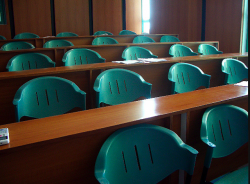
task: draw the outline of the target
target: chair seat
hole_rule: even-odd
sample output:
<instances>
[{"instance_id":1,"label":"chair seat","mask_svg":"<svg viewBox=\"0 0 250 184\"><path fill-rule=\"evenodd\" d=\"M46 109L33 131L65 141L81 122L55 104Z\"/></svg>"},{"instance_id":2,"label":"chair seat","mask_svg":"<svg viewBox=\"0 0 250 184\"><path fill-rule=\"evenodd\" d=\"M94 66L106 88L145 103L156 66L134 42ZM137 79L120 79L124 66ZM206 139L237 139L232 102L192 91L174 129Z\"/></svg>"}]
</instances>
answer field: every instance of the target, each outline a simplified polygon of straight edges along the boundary
<instances>
[{"instance_id":1,"label":"chair seat","mask_svg":"<svg viewBox=\"0 0 250 184\"><path fill-rule=\"evenodd\" d=\"M248 184L248 166L247 166L245 167L244 167L233 172L229 174L228 174L224 177L218 181L213 184L237 184L235 183L240 184Z\"/></svg>"}]
</instances>

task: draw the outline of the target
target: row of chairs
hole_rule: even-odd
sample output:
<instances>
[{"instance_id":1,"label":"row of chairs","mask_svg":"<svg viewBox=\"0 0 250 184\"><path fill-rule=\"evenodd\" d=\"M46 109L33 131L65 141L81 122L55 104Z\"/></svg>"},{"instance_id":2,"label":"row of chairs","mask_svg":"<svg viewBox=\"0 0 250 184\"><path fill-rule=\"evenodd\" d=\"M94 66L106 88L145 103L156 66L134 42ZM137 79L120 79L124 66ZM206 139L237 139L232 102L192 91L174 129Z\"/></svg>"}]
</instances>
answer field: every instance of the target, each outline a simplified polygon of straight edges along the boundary
<instances>
[{"instance_id":1,"label":"row of chairs","mask_svg":"<svg viewBox=\"0 0 250 184\"><path fill-rule=\"evenodd\" d=\"M66 113L75 108L80 108L85 111L86 107L86 93L80 90L78 86L71 81L58 77L53 77L48 76L36 78L27 82L20 87L16 93L13 101L16 111L16 121L19 122L22 117L39 118L62 114ZM142 77L136 73L125 69L111 69L103 72L96 78L94 85L94 89L96 92L96 107L100 107L101 102L110 105L114 105L134 101L140 97L151 98L151 87L152 85L144 81Z\"/></svg>"},{"instance_id":2,"label":"row of chairs","mask_svg":"<svg viewBox=\"0 0 250 184\"><path fill-rule=\"evenodd\" d=\"M26 39L39 38L39 36L37 34L26 32L18 34L12 39ZM56 37L77 37L79 36L75 33L69 32L61 32L56 35ZM134 35L137 33L127 30L123 30L118 34L121 35ZM105 31L98 31L93 34L95 35L113 35L112 33ZM4 36L0 35L0 40L6 40L6 38Z\"/></svg>"},{"instance_id":3,"label":"row of chairs","mask_svg":"<svg viewBox=\"0 0 250 184\"><path fill-rule=\"evenodd\" d=\"M12 39L26 39L39 38L39 36L37 34L26 32L18 34ZM58 37L71 37L78 36L77 34L70 32L63 32L59 33L55 36ZM6 40L6 38L5 37L0 35L0 40Z\"/></svg>"},{"instance_id":4,"label":"row of chairs","mask_svg":"<svg viewBox=\"0 0 250 184\"><path fill-rule=\"evenodd\" d=\"M105 35L113 35L113 33L106 31L98 31L94 33L94 36ZM120 31L119 35L136 35L136 33L132 31L128 30L123 30L121 31Z\"/></svg>"},{"instance_id":5,"label":"row of chairs","mask_svg":"<svg viewBox=\"0 0 250 184\"><path fill-rule=\"evenodd\" d=\"M9 61L6 67L8 71L19 71L33 69L46 68L51 67L55 67L55 63L47 56L43 54L37 53L27 53L21 54L13 57ZM77 49L72 49L65 53L62 60L65 66L69 66L87 64L100 63L104 63L105 59L101 57L98 53L92 50L83 48ZM225 59L222 63L222 71L227 74L228 78L226 83L233 83L238 82L247 76L248 72L248 68L240 61L233 59ZM138 47L128 47L123 51L122 58L125 60L135 60L139 58L155 58L158 56L153 55L150 51L144 48Z\"/></svg>"},{"instance_id":6,"label":"row of chairs","mask_svg":"<svg viewBox=\"0 0 250 184\"><path fill-rule=\"evenodd\" d=\"M15 96L13 103L16 107L17 122L24 116L34 118L38 118L61 114L65 113L76 107L86 110L85 103L86 93L82 91L71 81L57 77L41 77L31 80L20 87ZM100 107L101 104L110 105L117 105L122 103L131 102L140 98L141 97L150 98L152 85L144 80L139 74L125 69L110 69L101 73L96 79L93 87L96 93L96 107ZM168 78L172 83L172 94L193 91L203 86L209 88L211 75L204 74L202 70L196 66L186 63L176 63L169 69ZM229 73L227 73L227 81L239 82L238 78L233 76ZM242 80L249 77L246 74ZM225 63L222 68L227 68ZM237 71L237 73L244 73L240 71ZM226 59L223 63L227 61Z\"/></svg>"},{"instance_id":7,"label":"row of chairs","mask_svg":"<svg viewBox=\"0 0 250 184\"><path fill-rule=\"evenodd\" d=\"M144 57L144 58L148 58L150 57L154 58L158 57L154 55L148 50L140 47L130 47L130 49L127 49L126 55L130 54L131 57L125 56L123 54L123 58L127 57L126 58L126 60L132 60ZM174 45L170 47L169 53L172 57L176 57L195 56L199 54L194 52L193 53L192 49L186 46L178 44L174 44ZM0 48L4 51L8 51L22 49L31 49L35 48L32 44L25 42L11 42L4 45ZM198 48L198 52L203 55L221 54L224 53L220 51L219 52L217 48L211 45L207 44L200 44ZM66 40L50 40L44 44L44 48L52 48L59 47L72 46L74 45L70 42Z\"/></svg>"},{"instance_id":8,"label":"row of chairs","mask_svg":"<svg viewBox=\"0 0 250 184\"><path fill-rule=\"evenodd\" d=\"M3 45L1 48L2 51L9 51L18 50L29 49L33 49L36 47L30 43L21 41L16 41L18 42L9 42ZM70 41L64 40L49 40L51 41L47 41L43 46L43 48L50 48L63 47L74 46Z\"/></svg>"},{"instance_id":9,"label":"row of chairs","mask_svg":"<svg viewBox=\"0 0 250 184\"><path fill-rule=\"evenodd\" d=\"M92 45L99 45L114 44L118 44L118 41L113 38L109 37L98 37L93 40ZM139 36L138 36L134 38L132 43L154 43L155 41L155 40L151 38L146 36L141 35ZM180 42L180 41L177 37L169 35L165 35L161 37L160 42Z\"/></svg>"},{"instance_id":10,"label":"row of chairs","mask_svg":"<svg viewBox=\"0 0 250 184\"><path fill-rule=\"evenodd\" d=\"M195 166L196 158L198 151L184 143L175 132L160 126L145 124L142 124L120 129L114 133L105 141L100 150L95 165L95 178L101 183L150 183L154 184L159 182L172 173L177 170L183 170L187 172L186 183L191 183L191 181ZM207 174L213 158L220 158L225 157L231 154L248 142L248 111L235 106L226 104L208 108L203 115L200 133L201 140L207 145L207 155L204 161L204 167L200 182L202 184L211 182L206 182ZM215 182L215 184L243 183L248 184L248 166L230 173Z\"/></svg>"},{"instance_id":11,"label":"row of chairs","mask_svg":"<svg viewBox=\"0 0 250 184\"><path fill-rule=\"evenodd\" d=\"M25 70L42 68L55 67L55 63L47 56L43 54L37 53L24 53L26 54L21 54L13 57L8 63L6 67L8 71L20 71ZM100 63L104 63L105 59L101 57L98 53L92 50L83 48L81 49L72 49L66 52L62 60L65 66L70 66L86 64ZM224 59L222 63L222 72L226 74L225 84L231 84L239 82L244 79L248 77L248 69L246 65L240 61L235 59ZM137 47L129 47L124 50L122 57L126 60L134 59L138 59L140 56L145 57L154 57L151 52L143 48ZM179 81L182 76L177 76L171 76L172 80L176 80L177 77ZM137 49L143 49L141 53L137 52ZM184 79L181 80L190 80L190 78Z\"/></svg>"},{"instance_id":12,"label":"row of chairs","mask_svg":"<svg viewBox=\"0 0 250 184\"><path fill-rule=\"evenodd\" d=\"M31 49L35 48L32 44L25 42L11 42L4 44L1 49L1 50L6 51L22 49ZM46 42L43 46L43 48L53 48L58 47L75 46L70 41L59 39L61 40L51 40ZM92 41L92 45L101 45L118 44L117 40L113 39L115 38L105 37L97 37ZM145 36L136 36L138 37L134 38L133 43L150 43L155 42L153 39ZM178 39L177 37L171 36L166 35L161 37L161 42L180 42L178 41L173 41L173 39Z\"/></svg>"}]
</instances>

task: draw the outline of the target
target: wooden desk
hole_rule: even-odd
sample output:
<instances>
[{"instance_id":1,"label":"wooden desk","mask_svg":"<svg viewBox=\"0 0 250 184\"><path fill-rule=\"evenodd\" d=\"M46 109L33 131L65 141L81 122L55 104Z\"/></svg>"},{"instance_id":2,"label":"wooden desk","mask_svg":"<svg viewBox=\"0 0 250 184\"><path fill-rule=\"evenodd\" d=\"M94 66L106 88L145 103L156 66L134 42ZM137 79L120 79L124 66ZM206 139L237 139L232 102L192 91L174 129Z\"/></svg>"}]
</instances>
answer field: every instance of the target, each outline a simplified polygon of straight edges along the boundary
<instances>
[{"instance_id":1,"label":"wooden desk","mask_svg":"<svg viewBox=\"0 0 250 184\"><path fill-rule=\"evenodd\" d=\"M96 78L102 70L113 68L124 68L135 72L141 75L144 79L146 81L152 84L152 90L151 97L157 97L171 94L171 83L168 79L168 71L173 64L179 62L186 62L200 67L204 73L211 75L210 87L220 86L224 84L224 75L221 71L221 63L224 58L232 57L240 60L247 64L248 64L248 54L236 54L225 54L209 56L197 56L177 58L167 58L168 61L155 63L141 64L135 64L131 65L112 63L105 63L84 65L68 67L59 67L43 69L31 70L16 72L0 72L0 125L3 124L15 122L15 110L12 101L17 90L26 82L37 77L48 76L58 76L73 81L79 88L87 93L87 109L95 108L95 93L93 89L93 85Z\"/></svg>"},{"instance_id":2,"label":"wooden desk","mask_svg":"<svg viewBox=\"0 0 250 184\"><path fill-rule=\"evenodd\" d=\"M154 124L169 128L180 135L180 114L184 113L188 113L187 130L188 139L187 143L195 148L199 151L193 181L199 180L203 162L204 160L199 155L204 155L206 150L203 149L199 150L198 144L201 120L200 118L207 107L227 103L239 106L248 110L248 87L243 87L232 85L211 88L180 94L172 95L129 103L67 114L63 115L27 121L0 126L0 128L9 128L10 136L10 144L6 145L0 147L0 154L1 162L4 166L1 170L1 183L17 183L21 181L24 183L81 183L89 184L98 183L95 179L94 174L94 166L97 155L103 143L112 133L121 128L137 124L144 123ZM222 169L221 165L215 166L222 171L236 167L247 162L247 151L243 150L241 157L230 157L230 165ZM171 177L170 183L176 183L176 177ZM214 173L210 177L221 173Z\"/></svg>"},{"instance_id":3,"label":"wooden desk","mask_svg":"<svg viewBox=\"0 0 250 184\"><path fill-rule=\"evenodd\" d=\"M67 40L73 43L75 45L73 46L82 45L92 45L92 41L97 37L107 37L107 35L98 36L87 36L69 37L47 37L28 39L20 39L0 40L0 47L9 42L21 41L28 42L35 46L37 48L43 48L43 46L46 42L50 40L61 39ZM120 43L132 43L134 38L141 35L108 35L108 37L111 37L117 40L119 44ZM147 34L149 35L144 35L151 38L155 40L155 42L160 42L161 37L167 35L169 35L174 36L178 38L180 36L177 34Z\"/></svg>"},{"instance_id":4,"label":"wooden desk","mask_svg":"<svg viewBox=\"0 0 250 184\"><path fill-rule=\"evenodd\" d=\"M55 62L56 62L56 66L63 66L62 59L65 53L69 50L75 48L86 48L91 49L99 53L102 57L106 59L106 62L119 61L123 60L122 58L122 54L124 50L128 47L133 46L139 46L145 48L149 50L155 55L156 55L161 58L166 57L170 57L169 52L170 47L176 43L158 43L142 44L122 43L124 44L108 45L95 46L91 45L85 45L69 47L65 47L46 49L47 48L29 49L25 50L9 51L0 51L0 71L6 71L6 67L9 60L13 57L20 54L24 53L35 52L44 54L48 56ZM187 46L193 49L194 52L198 52L198 46L203 43L211 44L212 45L218 48L219 46L219 42L217 41L213 41L209 42L179 42L179 44L182 44Z\"/></svg>"}]
</instances>

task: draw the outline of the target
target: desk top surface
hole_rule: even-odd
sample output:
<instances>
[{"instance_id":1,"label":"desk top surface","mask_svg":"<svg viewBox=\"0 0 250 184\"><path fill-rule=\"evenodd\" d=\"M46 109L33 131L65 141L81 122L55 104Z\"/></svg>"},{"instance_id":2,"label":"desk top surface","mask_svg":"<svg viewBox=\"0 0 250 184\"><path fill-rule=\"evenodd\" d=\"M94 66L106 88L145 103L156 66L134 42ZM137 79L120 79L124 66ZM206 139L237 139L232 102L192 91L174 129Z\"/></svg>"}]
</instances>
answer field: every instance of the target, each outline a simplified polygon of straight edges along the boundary
<instances>
[{"instance_id":1,"label":"desk top surface","mask_svg":"<svg viewBox=\"0 0 250 184\"><path fill-rule=\"evenodd\" d=\"M222 103L226 103L237 99L248 98L248 87L244 87L233 85L225 85L222 86L199 90L191 92L160 97L112 106L105 107L61 115L38 119L3 125L0 128L9 128L10 138L10 144L2 146L0 146L0 150L4 150L31 144L50 140L68 136L96 130L132 122L143 123L170 116L171 115L184 113L190 111L209 107L214 105L218 105Z\"/></svg>"},{"instance_id":2,"label":"desk top surface","mask_svg":"<svg viewBox=\"0 0 250 184\"><path fill-rule=\"evenodd\" d=\"M248 57L248 53L240 54L242 53L229 53L227 54L208 55L188 56L189 57L164 58L168 61L165 61L149 63L127 64L121 64L109 62L105 63L99 63L93 64L81 65L65 67L64 66L60 67L49 68L41 69L28 70L24 71L12 72L0 72L0 80L8 79L13 78L28 77L32 76L47 75L58 73L75 72L80 71L93 70L111 68L123 67L136 66L148 65L157 64L167 63L182 62L192 61L203 60L219 59L237 57Z\"/></svg>"}]
</instances>

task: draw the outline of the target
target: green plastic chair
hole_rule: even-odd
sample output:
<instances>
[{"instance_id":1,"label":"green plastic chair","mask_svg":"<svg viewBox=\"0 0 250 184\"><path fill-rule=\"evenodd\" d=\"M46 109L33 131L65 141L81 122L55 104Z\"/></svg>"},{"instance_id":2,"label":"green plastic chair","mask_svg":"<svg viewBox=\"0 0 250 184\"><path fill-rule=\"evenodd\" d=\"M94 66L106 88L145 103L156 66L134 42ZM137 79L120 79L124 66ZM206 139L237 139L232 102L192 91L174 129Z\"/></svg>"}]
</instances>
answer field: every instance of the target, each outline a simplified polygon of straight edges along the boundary
<instances>
[{"instance_id":1,"label":"green plastic chair","mask_svg":"<svg viewBox=\"0 0 250 184\"><path fill-rule=\"evenodd\" d=\"M177 37L169 35L164 35L166 36L162 36L160 40L160 42L180 42L180 41Z\"/></svg>"},{"instance_id":2,"label":"green plastic chair","mask_svg":"<svg viewBox=\"0 0 250 184\"><path fill-rule=\"evenodd\" d=\"M221 51L217 51L219 50L215 47L211 45L207 44L200 44L198 48L198 52L203 55L211 55L216 54L220 54L224 53Z\"/></svg>"},{"instance_id":3,"label":"green plastic chair","mask_svg":"<svg viewBox=\"0 0 250 184\"><path fill-rule=\"evenodd\" d=\"M204 74L204 73L201 69L196 66L186 63L177 63L173 65L172 65L170 69L168 74L168 78L172 83L172 94L179 93L181 93L193 91L197 89L202 86L209 88L211 75Z\"/></svg>"},{"instance_id":4,"label":"green plastic chair","mask_svg":"<svg viewBox=\"0 0 250 184\"><path fill-rule=\"evenodd\" d=\"M139 58L158 58L158 56L152 54L152 52L144 48L135 46L132 46L127 48L123 51L122 58L125 60L137 60Z\"/></svg>"},{"instance_id":5,"label":"green plastic chair","mask_svg":"<svg viewBox=\"0 0 250 184\"><path fill-rule=\"evenodd\" d=\"M231 105L225 104L213 107L207 109L203 115L201 129L200 133L201 139L207 146L207 151L204 163L203 174L202 172L201 183L205 183L206 177L211 164L212 158L221 158L229 155L234 152L238 149L243 145L248 142L248 112L241 108ZM229 174L228 174L223 178L215 182L215 184L225 184L244 183L248 184L248 167Z\"/></svg>"},{"instance_id":6,"label":"green plastic chair","mask_svg":"<svg viewBox=\"0 0 250 184\"><path fill-rule=\"evenodd\" d=\"M174 57L181 57L190 56L194 56L198 55L198 54L192 51L193 50L188 47L183 45L178 44L174 44L176 45L173 45L170 47L169 54Z\"/></svg>"},{"instance_id":7,"label":"green plastic chair","mask_svg":"<svg viewBox=\"0 0 250 184\"><path fill-rule=\"evenodd\" d=\"M96 92L96 107L100 107L100 103L104 103L108 105L115 105L134 101L140 97L151 98L151 91L152 85L149 83L145 82L143 78L138 74L134 72L128 70L122 69L111 69L103 72L96 78L94 85L94 89Z\"/></svg>"},{"instance_id":8,"label":"green plastic chair","mask_svg":"<svg viewBox=\"0 0 250 184\"><path fill-rule=\"evenodd\" d=\"M134 38L133 43L154 43L155 42L152 38L145 36L138 36Z\"/></svg>"},{"instance_id":9,"label":"green plastic chair","mask_svg":"<svg viewBox=\"0 0 250 184\"><path fill-rule=\"evenodd\" d=\"M92 41L92 45L105 45L114 44L118 44L118 43L114 38L108 37L98 37L96 38Z\"/></svg>"},{"instance_id":10,"label":"green plastic chair","mask_svg":"<svg viewBox=\"0 0 250 184\"><path fill-rule=\"evenodd\" d=\"M6 38L4 36L0 35L0 40L6 40Z\"/></svg>"},{"instance_id":11,"label":"green plastic chair","mask_svg":"<svg viewBox=\"0 0 250 184\"><path fill-rule=\"evenodd\" d=\"M112 33L105 31L98 31L94 33L94 36L105 35L114 35Z\"/></svg>"},{"instance_id":12,"label":"green plastic chair","mask_svg":"<svg viewBox=\"0 0 250 184\"><path fill-rule=\"evenodd\" d=\"M187 145L179 138L177 134L170 130L159 126L148 124L141 124L121 129L112 134L103 144L96 160L95 167L95 176L99 183L104 184L156 184L177 170L184 170L187 172L186 183L191 183L191 179L193 174L196 158L198 151Z\"/></svg>"},{"instance_id":13,"label":"green plastic chair","mask_svg":"<svg viewBox=\"0 0 250 184\"><path fill-rule=\"evenodd\" d=\"M62 32L58 34L57 33L56 37L78 37L78 35L74 33L70 32Z\"/></svg>"},{"instance_id":14,"label":"green plastic chair","mask_svg":"<svg viewBox=\"0 0 250 184\"><path fill-rule=\"evenodd\" d=\"M136 35L136 33L132 31L127 30L123 30L118 34L121 35Z\"/></svg>"},{"instance_id":15,"label":"green plastic chair","mask_svg":"<svg viewBox=\"0 0 250 184\"><path fill-rule=\"evenodd\" d=\"M47 56L43 54L37 53L24 53L26 54L22 54L15 56L9 60L8 65L7 63L6 69L9 71L18 71L34 69L46 68L51 67L55 67L55 62L54 62Z\"/></svg>"},{"instance_id":16,"label":"green plastic chair","mask_svg":"<svg viewBox=\"0 0 250 184\"><path fill-rule=\"evenodd\" d=\"M242 62L238 60L234 59L224 59L222 62L222 72L225 73L225 84L234 84L240 82L245 79L248 79L248 67Z\"/></svg>"},{"instance_id":17,"label":"green plastic chair","mask_svg":"<svg viewBox=\"0 0 250 184\"><path fill-rule=\"evenodd\" d=\"M1 47L2 52L3 51L10 51L15 50L30 49L34 49L35 47L31 44L27 42L10 42L5 44Z\"/></svg>"},{"instance_id":18,"label":"green plastic chair","mask_svg":"<svg viewBox=\"0 0 250 184\"><path fill-rule=\"evenodd\" d=\"M51 40L46 42L43 46L43 48L52 48L61 47L74 46L70 41L58 39L59 40Z\"/></svg>"},{"instance_id":19,"label":"green plastic chair","mask_svg":"<svg viewBox=\"0 0 250 184\"><path fill-rule=\"evenodd\" d=\"M62 78L56 77L40 77L27 82L19 88L15 95L13 102L15 106L16 114L16 121L19 122L22 117L41 118L46 117L63 114L71 110L76 107L78 107L85 111L86 107L86 93L80 90L76 84L68 80Z\"/></svg>"},{"instance_id":20,"label":"green plastic chair","mask_svg":"<svg viewBox=\"0 0 250 184\"><path fill-rule=\"evenodd\" d=\"M98 53L92 50L83 48L78 48L80 49L72 49L66 52L64 55L62 60L65 66L70 66L86 64L100 63L104 63L105 61L105 59L101 57Z\"/></svg>"},{"instance_id":21,"label":"green plastic chair","mask_svg":"<svg viewBox=\"0 0 250 184\"><path fill-rule=\"evenodd\" d=\"M13 39L28 39L35 38L39 38L39 36L33 33L32 33L24 32L26 33L21 33L15 36Z\"/></svg>"}]
</instances>

